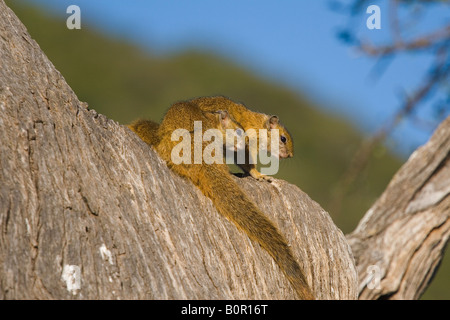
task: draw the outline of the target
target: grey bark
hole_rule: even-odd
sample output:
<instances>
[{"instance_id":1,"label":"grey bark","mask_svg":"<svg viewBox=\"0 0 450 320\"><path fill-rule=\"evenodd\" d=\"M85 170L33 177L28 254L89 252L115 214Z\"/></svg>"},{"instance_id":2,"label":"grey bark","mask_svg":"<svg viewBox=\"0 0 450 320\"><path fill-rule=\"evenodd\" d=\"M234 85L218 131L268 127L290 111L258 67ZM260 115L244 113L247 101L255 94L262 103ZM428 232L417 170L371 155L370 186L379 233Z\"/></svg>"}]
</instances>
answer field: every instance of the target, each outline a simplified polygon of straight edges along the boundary
<instances>
[{"instance_id":1,"label":"grey bark","mask_svg":"<svg viewBox=\"0 0 450 320\"><path fill-rule=\"evenodd\" d=\"M12 11L0 0L0 166L0 298L13 299L278 299L295 298L293 290L268 254L219 214L208 199L188 181L183 180L170 171L156 153L125 127L95 112L79 101L74 93L28 33ZM296 187L280 180L271 184L236 178L239 183L286 235L318 299L356 299L357 278L352 256L345 237L322 208Z\"/></svg>"},{"instance_id":2,"label":"grey bark","mask_svg":"<svg viewBox=\"0 0 450 320\"><path fill-rule=\"evenodd\" d=\"M438 128L428 143L416 150L393 178L385 191L363 218L354 232L347 236L356 261L359 277L359 291L360 299L417 299L424 292L443 256L450 234L450 116Z\"/></svg>"}]
</instances>

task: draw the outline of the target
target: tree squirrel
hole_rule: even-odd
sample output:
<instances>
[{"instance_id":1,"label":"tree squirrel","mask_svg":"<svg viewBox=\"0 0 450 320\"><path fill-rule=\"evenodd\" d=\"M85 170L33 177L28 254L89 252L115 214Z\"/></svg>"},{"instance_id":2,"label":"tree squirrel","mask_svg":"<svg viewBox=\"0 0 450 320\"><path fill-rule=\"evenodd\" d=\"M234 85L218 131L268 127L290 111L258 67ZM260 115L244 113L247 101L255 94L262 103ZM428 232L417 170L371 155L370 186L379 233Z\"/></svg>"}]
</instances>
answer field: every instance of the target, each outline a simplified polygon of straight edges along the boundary
<instances>
[{"instance_id":1,"label":"tree squirrel","mask_svg":"<svg viewBox=\"0 0 450 320\"><path fill-rule=\"evenodd\" d=\"M280 132L286 137L284 149L280 154L286 157L292 156L292 139L285 129L279 124L278 120L271 122L272 117L262 114L252 112L241 105L237 104L226 98L219 97L215 98L201 98L176 103L171 106L165 115L160 125L148 120L138 120L129 125L129 128L148 144L152 145L167 164L175 173L192 181L206 196L210 198L218 211L248 235L250 239L257 242L270 254L292 285L299 299L314 299L303 272L296 260L286 240L278 229L243 192L231 176L228 166L224 163L198 164L173 163L171 157L172 151L178 142L172 140L172 132L177 129L186 129L192 137L195 133L194 121L202 121L202 132L212 128L221 130L225 138L225 129L245 129L255 125L256 129L269 127L273 124L281 129ZM257 178L263 176L255 167L248 165L248 172ZM214 101L219 102L214 107Z\"/></svg>"}]
</instances>

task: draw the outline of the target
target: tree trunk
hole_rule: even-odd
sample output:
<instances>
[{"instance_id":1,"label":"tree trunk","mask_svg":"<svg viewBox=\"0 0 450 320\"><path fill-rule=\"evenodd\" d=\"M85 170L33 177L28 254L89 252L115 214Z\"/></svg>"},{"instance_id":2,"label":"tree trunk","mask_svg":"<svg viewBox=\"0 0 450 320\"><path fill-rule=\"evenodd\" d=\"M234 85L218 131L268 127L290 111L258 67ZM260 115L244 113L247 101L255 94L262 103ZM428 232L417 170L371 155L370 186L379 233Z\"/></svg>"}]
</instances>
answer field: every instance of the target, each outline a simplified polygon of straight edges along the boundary
<instances>
[{"instance_id":1,"label":"tree trunk","mask_svg":"<svg viewBox=\"0 0 450 320\"><path fill-rule=\"evenodd\" d=\"M11 10L0 0L0 137L1 141L0 172L0 298L17 299L141 299L280 299L295 298L292 288L269 255L216 211L211 202L193 184L178 177L170 171L156 153L127 128L87 108L86 104L80 103L74 93L49 61ZM357 277L350 249L344 236L321 207L296 187L282 181L271 184L236 178L238 182L280 228L290 243L317 297L324 299L354 299L357 295Z\"/></svg>"},{"instance_id":2,"label":"tree trunk","mask_svg":"<svg viewBox=\"0 0 450 320\"><path fill-rule=\"evenodd\" d=\"M218 213L209 199L190 183L173 174L155 152L127 128L89 109L77 97L10 9L0 0L0 299L295 299L293 290L269 255ZM417 298L426 286L448 240L449 232L449 120L447 118L427 145L416 152L394 178L386 191L347 240L325 211L297 187L280 180L270 183L261 183L249 178L236 180L288 239L317 299L355 299L361 291L361 298ZM379 286L371 291L366 271L369 266L378 266ZM349 242L357 259L355 264Z\"/></svg>"}]
</instances>

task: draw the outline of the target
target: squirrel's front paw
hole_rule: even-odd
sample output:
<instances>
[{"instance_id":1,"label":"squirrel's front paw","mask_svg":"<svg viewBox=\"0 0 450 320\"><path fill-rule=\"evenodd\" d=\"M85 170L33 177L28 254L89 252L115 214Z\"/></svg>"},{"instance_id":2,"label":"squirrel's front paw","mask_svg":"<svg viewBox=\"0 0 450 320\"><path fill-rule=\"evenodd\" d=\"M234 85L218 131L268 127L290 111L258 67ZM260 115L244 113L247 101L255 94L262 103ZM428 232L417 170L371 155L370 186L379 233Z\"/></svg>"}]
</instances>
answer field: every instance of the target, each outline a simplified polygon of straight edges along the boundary
<instances>
[{"instance_id":1,"label":"squirrel's front paw","mask_svg":"<svg viewBox=\"0 0 450 320\"><path fill-rule=\"evenodd\" d=\"M261 174L261 177L257 180L262 181L266 181L270 182L274 181L274 178L273 177Z\"/></svg>"},{"instance_id":2,"label":"squirrel's front paw","mask_svg":"<svg viewBox=\"0 0 450 320\"><path fill-rule=\"evenodd\" d=\"M264 175L260 173L260 172L256 170L252 170L250 173L250 175L254 178L259 181L265 181L272 182L273 180L274 179L270 176Z\"/></svg>"}]
</instances>

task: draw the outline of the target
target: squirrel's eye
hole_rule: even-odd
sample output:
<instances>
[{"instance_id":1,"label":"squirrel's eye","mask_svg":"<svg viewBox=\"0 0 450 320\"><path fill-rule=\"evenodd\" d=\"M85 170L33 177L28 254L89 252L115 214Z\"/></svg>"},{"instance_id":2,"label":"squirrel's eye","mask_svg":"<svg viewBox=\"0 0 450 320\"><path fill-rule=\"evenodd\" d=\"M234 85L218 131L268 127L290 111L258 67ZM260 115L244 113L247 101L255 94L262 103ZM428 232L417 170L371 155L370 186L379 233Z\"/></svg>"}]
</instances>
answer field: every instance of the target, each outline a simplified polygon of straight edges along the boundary
<instances>
[{"instance_id":1,"label":"squirrel's eye","mask_svg":"<svg viewBox=\"0 0 450 320\"><path fill-rule=\"evenodd\" d=\"M280 140L281 138L282 143L286 143L287 140L285 136L281 135Z\"/></svg>"},{"instance_id":2,"label":"squirrel's eye","mask_svg":"<svg viewBox=\"0 0 450 320\"><path fill-rule=\"evenodd\" d=\"M242 136L243 134L243 130L239 128L236 129L236 133L238 136Z\"/></svg>"}]
</instances>

